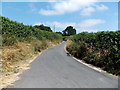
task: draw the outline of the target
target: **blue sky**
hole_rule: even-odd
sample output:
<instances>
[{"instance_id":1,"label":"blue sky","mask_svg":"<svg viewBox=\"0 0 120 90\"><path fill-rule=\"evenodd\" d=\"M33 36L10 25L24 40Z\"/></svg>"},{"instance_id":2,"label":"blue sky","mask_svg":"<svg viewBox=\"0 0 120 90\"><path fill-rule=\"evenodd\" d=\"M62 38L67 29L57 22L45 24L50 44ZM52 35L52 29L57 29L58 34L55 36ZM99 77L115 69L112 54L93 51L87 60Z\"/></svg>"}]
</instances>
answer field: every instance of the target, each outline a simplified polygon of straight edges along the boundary
<instances>
[{"instance_id":1,"label":"blue sky","mask_svg":"<svg viewBox=\"0 0 120 90\"><path fill-rule=\"evenodd\" d=\"M55 31L61 31L65 29L66 27L70 25L74 27L77 31L77 33L79 33L85 31L91 32L104 31L109 30L109 31L118 29L118 3L116 2L93 2L95 0L92 0L92 2L80 2L82 0L67 0L69 1L57 2L3 2L2 5L2 16L4 16L9 18L12 20L23 23L26 25L36 25L43 24L51 27L52 30L55 24Z\"/></svg>"}]
</instances>

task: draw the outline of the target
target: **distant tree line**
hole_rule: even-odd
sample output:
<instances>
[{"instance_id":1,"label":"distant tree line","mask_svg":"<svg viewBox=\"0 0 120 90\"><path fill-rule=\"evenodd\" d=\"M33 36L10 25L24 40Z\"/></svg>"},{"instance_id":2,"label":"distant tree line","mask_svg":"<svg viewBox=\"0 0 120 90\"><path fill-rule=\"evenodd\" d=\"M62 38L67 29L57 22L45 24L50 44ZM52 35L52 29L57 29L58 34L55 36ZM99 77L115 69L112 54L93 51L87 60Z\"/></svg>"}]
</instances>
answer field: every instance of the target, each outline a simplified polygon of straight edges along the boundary
<instances>
[{"instance_id":1,"label":"distant tree line","mask_svg":"<svg viewBox=\"0 0 120 90\"><path fill-rule=\"evenodd\" d=\"M34 27L44 31L47 31L52 32L51 28L47 26L45 26L42 24L40 25L35 25Z\"/></svg>"},{"instance_id":2,"label":"distant tree line","mask_svg":"<svg viewBox=\"0 0 120 90\"><path fill-rule=\"evenodd\" d=\"M2 29L0 29L0 34L2 34L2 39L3 37L2 43L3 41L3 46L7 46L12 45L17 42L19 41L21 42L25 41L29 41L33 38L35 38L39 40L45 40L43 39L48 40L54 41L57 40L55 41L59 40L58 41L62 39L62 35L56 34L58 33L52 32L52 29L51 31L50 27L42 25L36 26L29 26L22 24L24 23L19 23L15 21L13 21L8 18L1 16L0 15L2 25Z\"/></svg>"},{"instance_id":3,"label":"distant tree line","mask_svg":"<svg viewBox=\"0 0 120 90\"><path fill-rule=\"evenodd\" d=\"M55 32L57 33L64 36L69 36L77 34L76 33L76 29L75 29L71 26L67 26L69 27L65 27L67 28L61 32ZM35 25L34 27L39 29L45 31L53 32L50 27L46 26L45 27L42 23L41 25Z\"/></svg>"}]
</instances>

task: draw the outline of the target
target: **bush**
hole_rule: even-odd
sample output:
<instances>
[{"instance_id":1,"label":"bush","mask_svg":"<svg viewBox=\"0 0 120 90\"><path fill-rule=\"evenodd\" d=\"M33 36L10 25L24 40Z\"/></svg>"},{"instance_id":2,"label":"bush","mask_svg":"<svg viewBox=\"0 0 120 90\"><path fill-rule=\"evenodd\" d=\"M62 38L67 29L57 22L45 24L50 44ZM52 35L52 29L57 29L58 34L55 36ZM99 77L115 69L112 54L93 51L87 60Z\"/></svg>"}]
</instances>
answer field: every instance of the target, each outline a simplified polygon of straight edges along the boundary
<instances>
[{"instance_id":1,"label":"bush","mask_svg":"<svg viewBox=\"0 0 120 90\"><path fill-rule=\"evenodd\" d=\"M68 47L67 45L67 50L74 56L85 61L85 62L90 63L94 65L102 68L107 71L117 75L120 75L120 69L119 71L120 65L119 67L120 63L120 46L119 48L120 44L120 31L108 31L104 32L90 33L84 32L77 35L75 35L72 37L71 38L72 42Z\"/></svg>"},{"instance_id":2,"label":"bush","mask_svg":"<svg viewBox=\"0 0 120 90\"><path fill-rule=\"evenodd\" d=\"M16 36L11 35L13 36L8 37L4 37L3 35L3 46L9 46L14 45L17 41L15 37Z\"/></svg>"}]
</instances>

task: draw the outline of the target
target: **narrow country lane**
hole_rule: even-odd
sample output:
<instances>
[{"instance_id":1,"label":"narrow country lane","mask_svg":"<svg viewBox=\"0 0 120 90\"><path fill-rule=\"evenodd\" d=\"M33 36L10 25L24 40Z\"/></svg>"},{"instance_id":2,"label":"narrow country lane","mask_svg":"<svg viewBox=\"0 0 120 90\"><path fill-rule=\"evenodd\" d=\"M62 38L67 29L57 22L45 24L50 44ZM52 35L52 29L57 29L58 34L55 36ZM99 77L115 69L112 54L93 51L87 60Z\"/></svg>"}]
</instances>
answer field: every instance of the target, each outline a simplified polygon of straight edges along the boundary
<instances>
[{"instance_id":1,"label":"narrow country lane","mask_svg":"<svg viewBox=\"0 0 120 90\"><path fill-rule=\"evenodd\" d=\"M18 88L118 88L118 78L117 78L106 73L101 73L94 70L86 66L81 63L80 63L75 60L70 56L67 55L64 50L65 42L63 42L63 43L56 46L48 49L44 51L41 55L36 58L36 60L31 63L30 68L32 69L26 70L21 76L20 74L21 80L16 81L14 84L15 86L13 87Z\"/></svg>"}]
</instances>

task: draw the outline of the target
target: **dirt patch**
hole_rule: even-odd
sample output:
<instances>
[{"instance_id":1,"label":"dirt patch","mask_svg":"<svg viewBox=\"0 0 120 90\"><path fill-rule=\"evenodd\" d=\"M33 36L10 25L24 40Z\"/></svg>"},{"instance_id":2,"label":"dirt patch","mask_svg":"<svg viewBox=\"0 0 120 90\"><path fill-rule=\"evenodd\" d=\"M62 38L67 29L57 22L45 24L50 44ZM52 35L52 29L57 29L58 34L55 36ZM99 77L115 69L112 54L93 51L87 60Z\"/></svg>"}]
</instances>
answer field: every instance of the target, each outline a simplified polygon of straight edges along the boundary
<instances>
[{"instance_id":1,"label":"dirt patch","mask_svg":"<svg viewBox=\"0 0 120 90\"><path fill-rule=\"evenodd\" d=\"M34 61L37 56L41 54L42 53L35 55L29 60L27 60L20 62L18 62L17 66L14 68L17 69L13 72L10 72L2 73L2 77L0 78L0 82L2 82L0 88L1 89L6 87L10 85L14 85L11 83L15 82L15 81L20 79L21 78L17 76L23 73L23 71L30 69L29 65L30 65L32 61Z\"/></svg>"},{"instance_id":2,"label":"dirt patch","mask_svg":"<svg viewBox=\"0 0 120 90\"><path fill-rule=\"evenodd\" d=\"M33 62L37 56L39 56L44 50L40 51L42 52L36 53L35 53L29 57L26 58L28 59L22 60L18 61L20 62L16 61L15 60L14 64L10 65L9 64L8 62L8 66L12 68L12 69L5 68L7 69L7 71L3 73L4 72L0 71L0 76L1 74L0 79L0 89L4 88L8 86L14 86L13 83L18 80L20 80L20 77L18 75L22 74L24 71L30 69L29 64L30 66L31 62ZM48 42L48 48L44 49L46 50L47 49L56 45L56 43ZM15 51L16 53L17 48ZM14 57L9 57L12 58ZM10 60L9 58L8 60ZM10 51L11 53L11 50Z\"/></svg>"}]
</instances>

